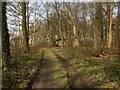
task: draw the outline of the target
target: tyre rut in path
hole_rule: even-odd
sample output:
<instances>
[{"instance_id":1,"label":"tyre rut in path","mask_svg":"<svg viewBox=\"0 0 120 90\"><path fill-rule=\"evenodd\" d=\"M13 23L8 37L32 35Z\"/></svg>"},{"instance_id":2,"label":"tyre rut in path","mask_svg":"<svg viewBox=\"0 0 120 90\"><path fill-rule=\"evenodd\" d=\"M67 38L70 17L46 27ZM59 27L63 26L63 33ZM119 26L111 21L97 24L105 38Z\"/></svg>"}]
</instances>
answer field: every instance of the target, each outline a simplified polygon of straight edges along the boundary
<instances>
[{"instance_id":1,"label":"tyre rut in path","mask_svg":"<svg viewBox=\"0 0 120 90\"><path fill-rule=\"evenodd\" d=\"M83 84L81 88L94 88L94 86L89 82L91 81L88 81L83 73L79 73L73 76L69 75L68 71L69 73L68 67L70 67L70 65L68 61L67 60L69 59L65 59L59 55L54 52L54 53L59 60L63 65L64 69L65 68L67 72L68 81L70 88L70 89L77 88L75 85L74 79L75 80L77 78L79 78L82 83Z\"/></svg>"},{"instance_id":2,"label":"tyre rut in path","mask_svg":"<svg viewBox=\"0 0 120 90\"><path fill-rule=\"evenodd\" d=\"M54 87L51 77L51 70L52 72L51 67L49 60L48 60L44 58L44 53L43 55L42 58L43 56L41 63L41 64L38 75L37 75L33 84L32 88L53 88Z\"/></svg>"},{"instance_id":3,"label":"tyre rut in path","mask_svg":"<svg viewBox=\"0 0 120 90\"><path fill-rule=\"evenodd\" d=\"M34 82L37 82L40 74L40 70L43 60L43 54L44 54L42 50L41 59L39 63L39 67L37 68L39 68L35 74L36 75L32 78L31 79L29 83L27 85L29 86L24 89L26 90L34 88L33 87Z\"/></svg>"},{"instance_id":4,"label":"tyre rut in path","mask_svg":"<svg viewBox=\"0 0 120 90\"><path fill-rule=\"evenodd\" d=\"M41 61L39 69L31 83L29 84L29 88L35 89L40 88L54 88L58 87L61 88L65 87L67 80L65 78L61 77L63 75L64 77L65 73L64 74L62 70L65 68L61 65L63 64L57 61L59 61L56 57L51 51L52 50L47 51L49 50L45 50L41 53L43 53L42 55L42 59L39 61ZM58 73L59 71L59 75ZM60 78L60 82L59 80ZM63 83L64 81L64 85Z\"/></svg>"},{"instance_id":5,"label":"tyre rut in path","mask_svg":"<svg viewBox=\"0 0 120 90\"><path fill-rule=\"evenodd\" d=\"M51 67L49 63L49 61L44 59L42 62L42 63L39 73L40 71L38 78L36 82L35 82L33 87L36 88L50 88L51 87L52 89L53 86L51 78L51 74L50 70L51 72Z\"/></svg>"},{"instance_id":6,"label":"tyre rut in path","mask_svg":"<svg viewBox=\"0 0 120 90\"><path fill-rule=\"evenodd\" d=\"M55 57L59 59L58 60L62 63L64 68L65 68L66 72L67 72L68 84L69 87L67 87L71 90L73 90L74 86L71 80L70 81L70 76L69 76L67 68L69 67L67 63L68 62L64 62L66 61L62 59L59 55L54 52L53 53L57 56Z\"/></svg>"}]
</instances>

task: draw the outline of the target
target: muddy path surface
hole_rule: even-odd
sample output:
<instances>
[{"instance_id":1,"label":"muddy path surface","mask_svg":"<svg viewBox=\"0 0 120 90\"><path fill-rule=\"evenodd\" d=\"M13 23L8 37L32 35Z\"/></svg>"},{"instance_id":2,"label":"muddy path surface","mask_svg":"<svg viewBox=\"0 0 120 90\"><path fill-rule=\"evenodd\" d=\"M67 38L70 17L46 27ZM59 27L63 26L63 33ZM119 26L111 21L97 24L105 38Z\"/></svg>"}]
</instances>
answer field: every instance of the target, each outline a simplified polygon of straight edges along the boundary
<instances>
[{"instance_id":1,"label":"muddy path surface","mask_svg":"<svg viewBox=\"0 0 120 90\"><path fill-rule=\"evenodd\" d=\"M30 83L28 86L28 88L36 89L41 88L65 88L65 87L67 84L66 74L64 69L61 63L59 62L58 61L58 60L54 54L49 50L50 51L43 51L42 58L39 69L34 78Z\"/></svg>"},{"instance_id":2,"label":"muddy path surface","mask_svg":"<svg viewBox=\"0 0 120 90\"><path fill-rule=\"evenodd\" d=\"M33 86L33 88L53 88L54 86L53 85L53 81L51 77L51 70L52 72L51 66L49 61L44 59L43 61L42 59L41 67L39 71L39 72L38 76L37 76Z\"/></svg>"},{"instance_id":3,"label":"muddy path surface","mask_svg":"<svg viewBox=\"0 0 120 90\"><path fill-rule=\"evenodd\" d=\"M41 60L39 69L35 76L33 82L32 80L31 88L35 89L42 88L54 88L52 77L51 75L52 67L50 64L50 61L44 58L44 54L45 54L43 50L42 52L42 60Z\"/></svg>"},{"instance_id":4,"label":"muddy path surface","mask_svg":"<svg viewBox=\"0 0 120 90\"><path fill-rule=\"evenodd\" d=\"M73 69L69 62L58 54L57 54L53 51L50 49L43 51L42 54L42 60L40 62L40 66L38 71L35 76L31 82L28 87L33 89L44 88L68 88L69 90L73 90L75 88L93 88L93 86L91 84L82 73L72 74L69 73L71 69ZM76 86L76 82L79 78L81 83Z\"/></svg>"}]
</instances>

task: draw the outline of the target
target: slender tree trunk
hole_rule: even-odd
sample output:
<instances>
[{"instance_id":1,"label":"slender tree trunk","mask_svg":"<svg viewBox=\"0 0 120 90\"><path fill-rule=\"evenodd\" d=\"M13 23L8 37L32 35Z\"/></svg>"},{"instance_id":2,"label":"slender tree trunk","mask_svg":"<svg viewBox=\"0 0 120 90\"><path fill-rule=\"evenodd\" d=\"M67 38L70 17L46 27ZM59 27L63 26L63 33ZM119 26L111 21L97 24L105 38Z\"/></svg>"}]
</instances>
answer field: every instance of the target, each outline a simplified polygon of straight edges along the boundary
<instances>
[{"instance_id":1,"label":"slender tree trunk","mask_svg":"<svg viewBox=\"0 0 120 90\"><path fill-rule=\"evenodd\" d=\"M94 29L94 54L98 55L97 54L100 52L98 51L99 45L99 41L98 39L99 33L98 29L95 24Z\"/></svg>"},{"instance_id":2,"label":"slender tree trunk","mask_svg":"<svg viewBox=\"0 0 120 90\"><path fill-rule=\"evenodd\" d=\"M28 49L29 51L29 6L28 8L29 2L27 2L27 22L26 20L27 24L27 27L26 25L27 29L27 34L28 42L27 40Z\"/></svg>"},{"instance_id":3,"label":"slender tree trunk","mask_svg":"<svg viewBox=\"0 0 120 90\"><path fill-rule=\"evenodd\" d=\"M2 2L2 57L3 63L4 61L8 69L9 66L10 54L10 49L9 36L7 24L6 10L6 2Z\"/></svg>"},{"instance_id":4,"label":"slender tree trunk","mask_svg":"<svg viewBox=\"0 0 120 90\"><path fill-rule=\"evenodd\" d=\"M94 55L97 56L99 52L99 43L100 45L99 40L99 20L101 19L98 13L99 11L99 3L94 3L95 11L94 24L93 28L94 30Z\"/></svg>"},{"instance_id":5,"label":"slender tree trunk","mask_svg":"<svg viewBox=\"0 0 120 90\"><path fill-rule=\"evenodd\" d=\"M61 46L63 49L64 43L62 30L62 26L61 17L60 15L59 26L59 31L61 39Z\"/></svg>"},{"instance_id":6,"label":"slender tree trunk","mask_svg":"<svg viewBox=\"0 0 120 90\"><path fill-rule=\"evenodd\" d=\"M108 11L109 9L109 19L108 17L109 21L109 25L108 23L109 26L108 31L108 48L110 49L112 46L112 15L113 9L113 5L111 6L109 2L108 6L109 4L108 9L109 7ZM112 8L111 9L111 7L112 7Z\"/></svg>"},{"instance_id":7,"label":"slender tree trunk","mask_svg":"<svg viewBox=\"0 0 120 90\"><path fill-rule=\"evenodd\" d=\"M118 4L118 20L117 25L118 33L117 38L118 36L117 40L118 44L117 45L118 51L120 51L120 1ZM119 56L120 56L120 55L119 54Z\"/></svg>"},{"instance_id":8,"label":"slender tree trunk","mask_svg":"<svg viewBox=\"0 0 120 90\"><path fill-rule=\"evenodd\" d=\"M98 20L97 24L98 22L98 27L97 25L99 32L99 53L102 53L103 51L103 46L104 48L103 42L104 44L103 37L103 15L102 11L103 5L102 7L102 2L100 2L96 3L98 4L98 8L97 12L98 18L95 19L99 19Z\"/></svg>"},{"instance_id":9,"label":"slender tree trunk","mask_svg":"<svg viewBox=\"0 0 120 90\"><path fill-rule=\"evenodd\" d=\"M51 45L50 41L51 43L50 38L50 34L49 23L49 19L48 6L48 2L46 2L46 6L47 18L47 29L46 27L47 31L46 29L47 36L47 40L49 48Z\"/></svg>"},{"instance_id":10,"label":"slender tree trunk","mask_svg":"<svg viewBox=\"0 0 120 90\"><path fill-rule=\"evenodd\" d=\"M61 16L58 11L58 7L56 2L55 1L55 5L56 13L58 18L59 26L59 30L61 41L61 46L63 49L63 40L62 27Z\"/></svg>"},{"instance_id":11,"label":"slender tree trunk","mask_svg":"<svg viewBox=\"0 0 120 90\"><path fill-rule=\"evenodd\" d=\"M73 39L74 39L73 43L73 47L79 47L79 43L77 37L77 35L76 30L77 32L75 22L73 22Z\"/></svg>"},{"instance_id":12,"label":"slender tree trunk","mask_svg":"<svg viewBox=\"0 0 120 90\"><path fill-rule=\"evenodd\" d=\"M28 37L26 23L26 2L22 2L22 28L23 40L23 44L24 52L28 52L29 51L28 44Z\"/></svg>"},{"instance_id":13,"label":"slender tree trunk","mask_svg":"<svg viewBox=\"0 0 120 90\"><path fill-rule=\"evenodd\" d=\"M19 34L21 34L20 26L20 22L18 18L18 24ZM22 47L22 37L21 35L19 39L20 47Z\"/></svg>"},{"instance_id":14,"label":"slender tree trunk","mask_svg":"<svg viewBox=\"0 0 120 90\"><path fill-rule=\"evenodd\" d=\"M33 32L32 45L32 46L35 45L36 35L35 37L36 33L36 12L37 6L37 2L35 2L34 11L34 21Z\"/></svg>"},{"instance_id":15,"label":"slender tree trunk","mask_svg":"<svg viewBox=\"0 0 120 90\"><path fill-rule=\"evenodd\" d=\"M73 44L72 42L74 48L75 47L79 47L79 43L77 35L76 21L76 12L74 12L74 15L71 11L71 9L69 4L67 5L66 3L67 11L68 9L68 14L69 14L72 26L73 32Z\"/></svg>"}]
</instances>

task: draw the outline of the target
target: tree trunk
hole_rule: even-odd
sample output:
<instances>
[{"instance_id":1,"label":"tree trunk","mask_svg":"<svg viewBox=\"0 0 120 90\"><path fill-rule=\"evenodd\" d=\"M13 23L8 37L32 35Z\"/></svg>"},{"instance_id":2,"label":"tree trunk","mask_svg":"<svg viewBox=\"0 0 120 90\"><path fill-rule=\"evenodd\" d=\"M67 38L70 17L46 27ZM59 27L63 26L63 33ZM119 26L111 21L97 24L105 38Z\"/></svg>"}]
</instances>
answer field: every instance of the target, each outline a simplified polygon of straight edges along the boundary
<instances>
[{"instance_id":1,"label":"tree trunk","mask_svg":"<svg viewBox=\"0 0 120 90\"><path fill-rule=\"evenodd\" d=\"M7 24L6 10L6 2L2 2L2 59L4 63L5 61L6 66L9 67L10 53L10 49L9 36Z\"/></svg>"},{"instance_id":2,"label":"tree trunk","mask_svg":"<svg viewBox=\"0 0 120 90\"><path fill-rule=\"evenodd\" d=\"M99 40L99 35L100 37L99 32L99 20L101 19L99 13L98 15L99 9L99 3L94 3L95 11L94 24L93 28L94 30L94 54L96 57L99 53L99 43L100 45Z\"/></svg>"},{"instance_id":3,"label":"tree trunk","mask_svg":"<svg viewBox=\"0 0 120 90\"><path fill-rule=\"evenodd\" d=\"M62 14L60 15L58 11L58 6L57 6L57 3L55 2L55 9L56 9L56 13L58 18L58 22L59 22L59 33L60 33L60 38L61 38L61 47L63 48L63 34L62 34L62 21L61 21L61 16ZM62 12L61 12L62 13Z\"/></svg>"},{"instance_id":4,"label":"tree trunk","mask_svg":"<svg viewBox=\"0 0 120 90\"><path fill-rule=\"evenodd\" d=\"M34 20L33 31L33 35L32 42L32 46L35 45L36 35L36 12L37 6L37 2L35 2L34 11Z\"/></svg>"},{"instance_id":5,"label":"tree trunk","mask_svg":"<svg viewBox=\"0 0 120 90\"><path fill-rule=\"evenodd\" d=\"M50 38L50 34L49 23L49 19L48 6L48 2L46 2L46 6L47 18L47 28L46 26L47 38L48 45L50 48L51 44L50 41L51 43Z\"/></svg>"},{"instance_id":6,"label":"tree trunk","mask_svg":"<svg viewBox=\"0 0 120 90\"><path fill-rule=\"evenodd\" d=\"M73 22L73 39L74 39L73 43L73 47L79 47L79 43L77 38L76 27L75 22Z\"/></svg>"},{"instance_id":7,"label":"tree trunk","mask_svg":"<svg viewBox=\"0 0 120 90\"><path fill-rule=\"evenodd\" d=\"M109 28L108 29L108 48L110 49L112 46L112 15L113 9L113 5L111 6L109 2L108 7L109 12L108 15L109 13L108 20L109 18L108 23L109 27L108 25ZM111 9L111 7L112 7L112 8Z\"/></svg>"},{"instance_id":8,"label":"tree trunk","mask_svg":"<svg viewBox=\"0 0 120 90\"><path fill-rule=\"evenodd\" d=\"M19 34L21 34L20 23L19 18L18 20L18 24ZM18 46L22 47L22 36L20 36L19 43L20 45Z\"/></svg>"},{"instance_id":9,"label":"tree trunk","mask_svg":"<svg viewBox=\"0 0 120 90\"><path fill-rule=\"evenodd\" d=\"M29 6L28 8L29 2L27 2L27 22L26 20L27 24L27 27L26 25L27 29L27 39L28 37L27 45L29 45ZM28 49L29 51L29 46Z\"/></svg>"},{"instance_id":10,"label":"tree trunk","mask_svg":"<svg viewBox=\"0 0 120 90\"><path fill-rule=\"evenodd\" d=\"M118 42L117 47L118 51L120 51L120 1L118 4L118 16L117 21L118 19L117 25L118 33L117 38L118 36L117 41ZM119 56L120 56L120 55L119 54Z\"/></svg>"},{"instance_id":11,"label":"tree trunk","mask_svg":"<svg viewBox=\"0 0 120 90\"><path fill-rule=\"evenodd\" d=\"M76 12L72 13L71 10L71 8L69 4L67 5L66 3L66 7L68 11L68 13L70 17L71 22L73 31L73 44L72 42L73 46L74 47L79 47L79 43L77 35L76 22ZM75 5L76 5L76 4L75 3ZM75 8L75 10L76 10L76 9Z\"/></svg>"},{"instance_id":12,"label":"tree trunk","mask_svg":"<svg viewBox=\"0 0 120 90\"><path fill-rule=\"evenodd\" d=\"M63 43L64 43L62 30L62 25L61 21L61 17L60 15L59 26L59 30L61 41L61 46L63 49Z\"/></svg>"},{"instance_id":13,"label":"tree trunk","mask_svg":"<svg viewBox=\"0 0 120 90\"><path fill-rule=\"evenodd\" d=\"M24 52L28 52L29 51L28 44L28 37L26 23L26 2L22 2L22 31L23 39L22 37L23 41L23 44Z\"/></svg>"},{"instance_id":14,"label":"tree trunk","mask_svg":"<svg viewBox=\"0 0 120 90\"><path fill-rule=\"evenodd\" d=\"M99 33L98 29L95 24L94 29L94 54L98 55L99 51L98 52L99 44L99 38L98 40Z\"/></svg>"}]
</instances>

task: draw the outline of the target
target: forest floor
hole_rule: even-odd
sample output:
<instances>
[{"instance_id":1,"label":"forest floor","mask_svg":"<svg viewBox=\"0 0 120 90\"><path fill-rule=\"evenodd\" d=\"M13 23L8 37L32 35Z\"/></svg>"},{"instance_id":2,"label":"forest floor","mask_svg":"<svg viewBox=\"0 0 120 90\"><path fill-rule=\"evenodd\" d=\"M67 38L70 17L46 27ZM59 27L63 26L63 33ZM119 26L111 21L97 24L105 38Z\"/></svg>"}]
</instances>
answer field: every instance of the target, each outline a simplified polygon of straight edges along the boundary
<instances>
[{"instance_id":1,"label":"forest floor","mask_svg":"<svg viewBox=\"0 0 120 90\"><path fill-rule=\"evenodd\" d=\"M68 47L63 48L63 49L59 47L52 47L50 48L45 48L37 49L39 48L34 49L31 53L18 55L17 61L15 61L14 62L15 58L11 62L12 67L10 71L4 70L3 73L3 84L6 89L6 87L19 88L34 88L32 89L41 88L65 88L69 89L78 88L120 88L120 58L117 56L120 52L113 51L110 55L109 53L104 51L105 53L99 57L92 57L90 50L85 48L81 48L77 49Z\"/></svg>"},{"instance_id":2,"label":"forest floor","mask_svg":"<svg viewBox=\"0 0 120 90\"><path fill-rule=\"evenodd\" d=\"M119 65L120 63L118 59L118 58L111 56L113 57L107 57L109 56L104 57L104 56L96 58L95 57L91 57L89 53L86 54L86 51L82 50L79 51L74 49L67 48L63 50L64 49L58 48L47 48L43 50L43 56L40 70L36 80L34 82L33 88L70 88L68 89L77 88L119 88L120 86L120 69ZM89 56L86 56L87 55Z\"/></svg>"}]
</instances>

